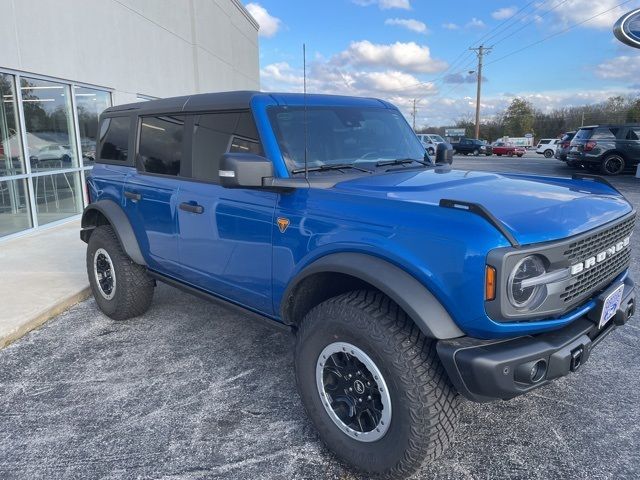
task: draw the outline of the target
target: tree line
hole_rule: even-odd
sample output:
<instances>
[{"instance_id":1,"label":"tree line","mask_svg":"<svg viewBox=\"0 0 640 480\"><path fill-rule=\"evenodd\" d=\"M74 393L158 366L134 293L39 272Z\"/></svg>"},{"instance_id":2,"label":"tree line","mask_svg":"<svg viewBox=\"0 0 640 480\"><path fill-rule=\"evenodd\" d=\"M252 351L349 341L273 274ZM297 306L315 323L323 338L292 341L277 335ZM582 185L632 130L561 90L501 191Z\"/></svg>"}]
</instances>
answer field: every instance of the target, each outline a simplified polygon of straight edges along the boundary
<instances>
[{"instance_id":1,"label":"tree line","mask_svg":"<svg viewBox=\"0 0 640 480\"><path fill-rule=\"evenodd\" d=\"M480 138L489 141L494 141L505 136L514 137L522 137L529 132L535 139L546 138L556 138L569 131L575 131L582 126L606 123L627 123L640 122L640 98L631 96L613 96L602 102L590 105L565 107L546 112L536 108L527 100L520 98L514 98L507 109L482 122L480 128ZM444 136L446 128L465 128L467 138L474 136L475 124L471 118L460 118L454 125L446 127L432 127L426 126L418 129L418 133L437 133Z\"/></svg>"}]
</instances>

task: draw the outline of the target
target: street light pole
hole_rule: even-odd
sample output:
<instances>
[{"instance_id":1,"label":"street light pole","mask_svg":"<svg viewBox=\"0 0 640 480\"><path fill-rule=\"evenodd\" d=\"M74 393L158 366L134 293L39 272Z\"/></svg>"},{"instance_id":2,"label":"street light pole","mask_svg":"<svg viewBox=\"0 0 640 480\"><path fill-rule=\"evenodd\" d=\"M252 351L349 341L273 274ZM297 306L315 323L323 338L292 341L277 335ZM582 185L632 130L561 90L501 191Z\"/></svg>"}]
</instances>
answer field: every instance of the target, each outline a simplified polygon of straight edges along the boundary
<instances>
[{"instance_id":1,"label":"street light pole","mask_svg":"<svg viewBox=\"0 0 640 480\"><path fill-rule=\"evenodd\" d=\"M481 97L482 79L483 57L491 51L491 48L481 45L476 48L470 48L470 50L475 51L478 57L477 80L477 95L476 102L475 125L475 138L479 138L480 134L480 111Z\"/></svg>"}]
</instances>

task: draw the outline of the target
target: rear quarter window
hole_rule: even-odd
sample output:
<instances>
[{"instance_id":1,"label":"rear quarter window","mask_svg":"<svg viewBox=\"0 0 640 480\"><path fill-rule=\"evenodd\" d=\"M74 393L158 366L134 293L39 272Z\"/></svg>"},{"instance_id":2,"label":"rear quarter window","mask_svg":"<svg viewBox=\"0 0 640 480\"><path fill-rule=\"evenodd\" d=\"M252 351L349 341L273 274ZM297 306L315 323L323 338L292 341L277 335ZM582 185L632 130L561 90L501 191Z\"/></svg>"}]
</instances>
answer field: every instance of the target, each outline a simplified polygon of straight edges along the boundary
<instances>
[{"instance_id":1,"label":"rear quarter window","mask_svg":"<svg viewBox=\"0 0 640 480\"><path fill-rule=\"evenodd\" d=\"M593 133L593 129L580 129L576 134L574 138L576 140L587 140L592 137L591 136Z\"/></svg>"},{"instance_id":2,"label":"rear quarter window","mask_svg":"<svg viewBox=\"0 0 640 480\"><path fill-rule=\"evenodd\" d=\"M108 117L103 119L100 128L100 148L99 159L111 162L119 162L126 163L129 157L128 153L130 124L130 117Z\"/></svg>"},{"instance_id":3,"label":"rear quarter window","mask_svg":"<svg viewBox=\"0 0 640 480\"><path fill-rule=\"evenodd\" d=\"M591 138L594 140L616 140L616 135L619 130L618 128L603 127L595 129Z\"/></svg>"}]
</instances>

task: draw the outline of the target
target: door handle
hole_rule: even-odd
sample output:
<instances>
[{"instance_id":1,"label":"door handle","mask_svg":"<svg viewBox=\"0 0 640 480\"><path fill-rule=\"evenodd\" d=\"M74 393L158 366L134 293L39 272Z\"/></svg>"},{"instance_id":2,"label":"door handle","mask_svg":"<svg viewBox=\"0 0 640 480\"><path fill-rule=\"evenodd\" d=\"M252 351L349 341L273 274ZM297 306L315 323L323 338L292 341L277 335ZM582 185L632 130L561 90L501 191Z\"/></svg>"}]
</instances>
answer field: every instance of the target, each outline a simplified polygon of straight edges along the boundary
<instances>
[{"instance_id":1,"label":"door handle","mask_svg":"<svg viewBox=\"0 0 640 480\"><path fill-rule=\"evenodd\" d=\"M179 208L182 210L193 213L198 214L202 214L204 211L204 206L193 203L187 202L182 202L184 203L180 203Z\"/></svg>"},{"instance_id":2,"label":"door handle","mask_svg":"<svg viewBox=\"0 0 640 480\"><path fill-rule=\"evenodd\" d=\"M125 197L132 200L132 201L136 202L140 200L141 200L142 196L141 194L129 191L125 191L124 194Z\"/></svg>"}]
</instances>

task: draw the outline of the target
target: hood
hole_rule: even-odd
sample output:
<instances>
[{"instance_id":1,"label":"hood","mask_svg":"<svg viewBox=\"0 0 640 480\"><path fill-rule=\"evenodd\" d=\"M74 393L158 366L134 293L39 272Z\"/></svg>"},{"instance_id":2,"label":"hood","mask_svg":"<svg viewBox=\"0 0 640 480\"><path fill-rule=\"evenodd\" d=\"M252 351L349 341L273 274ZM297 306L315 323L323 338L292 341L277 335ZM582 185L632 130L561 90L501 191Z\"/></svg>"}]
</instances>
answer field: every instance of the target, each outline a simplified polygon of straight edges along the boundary
<instances>
[{"instance_id":1,"label":"hood","mask_svg":"<svg viewBox=\"0 0 640 480\"><path fill-rule=\"evenodd\" d=\"M378 175L364 176L338 183L335 188L340 191L385 198L396 201L414 202L437 206L442 198L481 204L500 220L522 245L555 240L579 234L614 220L632 211L630 204L618 192L606 185L595 181L513 174L501 174L438 168L439 169L402 171Z\"/></svg>"}]
</instances>

